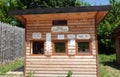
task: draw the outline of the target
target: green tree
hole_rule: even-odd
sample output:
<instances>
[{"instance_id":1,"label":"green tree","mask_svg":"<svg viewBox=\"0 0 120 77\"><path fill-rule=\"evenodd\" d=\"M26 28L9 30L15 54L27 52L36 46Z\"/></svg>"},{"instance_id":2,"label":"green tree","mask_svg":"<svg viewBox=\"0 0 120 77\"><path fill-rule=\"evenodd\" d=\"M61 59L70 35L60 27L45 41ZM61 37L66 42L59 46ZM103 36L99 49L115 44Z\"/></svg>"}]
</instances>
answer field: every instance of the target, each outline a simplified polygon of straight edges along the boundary
<instances>
[{"instance_id":1,"label":"green tree","mask_svg":"<svg viewBox=\"0 0 120 77\"><path fill-rule=\"evenodd\" d=\"M42 8L53 8L56 7L54 8L65 7L78 6L87 6L91 5L87 3L82 1L83 0L20 0L24 6L26 6L27 9L32 8L39 8L37 7Z\"/></svg>"},{"instance_id":2,"label":"green tree","mask_svg":"<svg viewBox=\"0 0 120 77\"><path fill-rule=\"evenodd\" d=\"M102 21L99 25L98 29L99 43L99 48L100 46L99 50L103 51L106 52L104 51L109 51L108 54L110 51L114 51L111 49L114 49L114 44L113 40L107 39L111 33L120 23L120 1L118 0L110 0L110 4L112 7L112 8L109 13L105 18L104 21ZM104 50L100 50L103 49L104 46Z\"/></svg>"},{"instance_id":3,"label":"green tree","mask_svg":"<svg viewBox=\"0 0 120 77\"><path fill-rule=\"evenodd\" d=\"M9 12L10 10L23 9L39 8L51 8L56 7L54 8L63 7L77 6L81 6L85 5L86 6L90 4L86 3L82 2L84 1L76 0L0 0L0 21L12 24L12 25L23 26L23 24L21 23L15 18L9 14Z\"/></svg>"},{"instance_id":4,"label":"green tree","mask_svg":"<svg viewBox=\"0 0 120 77\"><path fill-rule=\"evenodd\" d=\"M10 10L15 9L24 9L24 7L20 1L18 0L0 0L0 21L12 24L13 25L21 26L22 24L19 22L18 21L16 18L12 17L9 13Z\"/></svg>"}]
</instances>

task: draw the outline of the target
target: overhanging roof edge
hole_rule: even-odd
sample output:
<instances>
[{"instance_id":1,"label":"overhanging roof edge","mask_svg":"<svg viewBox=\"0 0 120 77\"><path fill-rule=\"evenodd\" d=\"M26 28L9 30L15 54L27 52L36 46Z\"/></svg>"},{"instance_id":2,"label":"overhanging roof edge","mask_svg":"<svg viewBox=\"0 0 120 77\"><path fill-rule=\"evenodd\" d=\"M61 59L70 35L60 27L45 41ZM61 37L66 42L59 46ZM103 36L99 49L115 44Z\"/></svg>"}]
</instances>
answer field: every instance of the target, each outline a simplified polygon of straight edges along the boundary
<instances>
[{"instance_id":1,"label":"overhanging roof edge","mask_svg":"<svg viewBox=\"0 0 120 77\"><path fill-rule=\"evenodd\" d=\"M32 9L20 10L11 10L10 13L12 15L24 15L37 14L46 14L59 13L67 13L80 12L88 12L101 11L108 11L112 8L111 7L110 5L105 5L103 6L88 6L74 7L70 7L56 8L36 8Z\"/></svg>"}]
</instances>

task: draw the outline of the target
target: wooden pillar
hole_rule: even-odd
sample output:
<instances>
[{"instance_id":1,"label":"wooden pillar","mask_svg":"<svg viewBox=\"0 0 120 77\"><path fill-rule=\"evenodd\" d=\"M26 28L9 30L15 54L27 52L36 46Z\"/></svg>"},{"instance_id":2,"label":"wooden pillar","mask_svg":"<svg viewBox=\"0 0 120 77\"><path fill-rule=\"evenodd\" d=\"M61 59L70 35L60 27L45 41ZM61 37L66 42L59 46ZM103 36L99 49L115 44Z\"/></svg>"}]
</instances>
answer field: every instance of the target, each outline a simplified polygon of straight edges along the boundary
<instances>
[{"instance_id":1,"label":"wooden pillar","mask_svg":"<svg viewBox=\"0 0 120 77\"><path fill-rule=\"evenodd\" d=\"M118 64L120 65L120 38L116 38L115 40L116 48L116 59Z\"/></svg>"}]
</instances>

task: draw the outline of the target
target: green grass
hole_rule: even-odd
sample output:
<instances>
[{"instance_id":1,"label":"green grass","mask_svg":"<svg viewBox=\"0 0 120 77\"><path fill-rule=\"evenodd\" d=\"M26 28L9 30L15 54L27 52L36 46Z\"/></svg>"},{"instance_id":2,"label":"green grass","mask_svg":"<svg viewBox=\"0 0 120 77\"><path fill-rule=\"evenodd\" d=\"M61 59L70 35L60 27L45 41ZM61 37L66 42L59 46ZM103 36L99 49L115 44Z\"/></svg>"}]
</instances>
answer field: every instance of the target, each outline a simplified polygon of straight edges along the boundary
<instances>
[{"instance_id":1,"label":"green grass","mask_svg":"<svg viewBox=\"0 0 120 77\"><path fill-rule=\"evenodd\" d=\"M13 70L24 65L23 61L19 60L16 60L14 61L4 65L0 66L0 75L4 74L9 71L12 70Z\"/></svg>"},{"instance_id":2,"label":"green grass","mask_svg":"<svg viewBox=\"0 0 120 77\"><path fill-rule=\"evenodd\" d=\"M99 56L99 73L100 77L120 77L120 68L116 63L116 55L114 54L109 55L101 54Z\"/></svg>"}]
</instances>

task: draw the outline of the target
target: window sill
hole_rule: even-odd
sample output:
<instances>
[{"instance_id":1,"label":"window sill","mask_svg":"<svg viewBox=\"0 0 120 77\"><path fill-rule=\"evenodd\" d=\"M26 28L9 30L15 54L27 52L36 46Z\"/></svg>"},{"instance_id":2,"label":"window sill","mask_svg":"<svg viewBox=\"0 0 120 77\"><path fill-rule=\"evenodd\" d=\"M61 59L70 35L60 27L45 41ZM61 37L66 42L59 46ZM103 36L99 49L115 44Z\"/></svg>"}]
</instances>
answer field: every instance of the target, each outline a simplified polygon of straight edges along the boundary
<instances>
[{"instance_id":1,"label":"window sill","mask_svg":"<svg viewBox=\"0 0 120 77\"><path fill-rule=\"evenodd\" d=\"M81 56L82 55L92 55L92 53L78 53L76 54Z\"/></svg>"}]
</instances>

